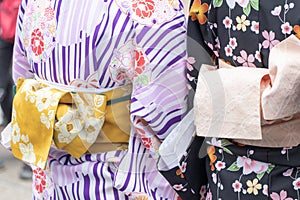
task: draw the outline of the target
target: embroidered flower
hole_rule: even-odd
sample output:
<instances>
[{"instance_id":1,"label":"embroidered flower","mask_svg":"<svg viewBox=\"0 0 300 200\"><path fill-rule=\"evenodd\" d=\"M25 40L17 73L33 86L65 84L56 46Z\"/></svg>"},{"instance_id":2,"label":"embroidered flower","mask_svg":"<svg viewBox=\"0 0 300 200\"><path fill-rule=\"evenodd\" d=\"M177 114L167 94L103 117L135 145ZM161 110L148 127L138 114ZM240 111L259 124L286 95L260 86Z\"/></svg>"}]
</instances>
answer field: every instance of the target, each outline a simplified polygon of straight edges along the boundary
<instances>
[{"instance_id":1,"label":"embroidered flower","mask_svg":"<svg viewBox=\"0 0 300 200\"><path fill-rule=\"evenodd\" d=\"M246 182L246 183L248 187L247 192L248 194L252 194L253 193L254 195L258 195L258 190L262 189L262 186L259 182L258 184L258 180L256 177L253 181L249 180Z\"/></svg>"},{"instance_id":2,"label":"embroidered flower","mask_svg":"<svg viewBox=\"0 0 300 200\"><path fill-rule=\"evenodd\" d=\"M259 32L259 22L253 21L251 23L251 31L255 32L257 35Z\"/></svg>"},{"instance_id":3,"label":"embroidered flower","mask_svg":"<svg viewBox=\"0 0 300 200\"><path fill-rule=\"evenodd\" d=\"M271 12L271 14L275 16L279 16L281 12L282 8L280 4L279 6L275 7Z\"/></svg>"},{"instance_id":4,"label":"embroidered flower","mask_svg":"<svg viewBox=\"0 0 300 200\"><path fill-rule=\"evenodd\" d=\"M290 34L293 29L289 22L285 22L285 23L281 25L282 33L285 34Z\"/></svg>"},{"instance_id":5,"label":"embroidered flower","mask_svg":"<svg viewBox=\"0 0 300 200\"><path fill-rule=\"evenodd\" d=\"M142 138L141 138L143 145L147 148L145 149L150 149L152 145L152 140L149 138L144 137Z\"/></svg>"},{"instance_id":6,"label":"embroidered flower","mask_svg":"<svg viewBox=\"0 0 300 200\"><path fill-rule=\"evenodd\" d=\"M150 18L154 12L154 10L155 4L153 0L132 0L132 8L136 15L143 19L146 18Z\"/></svg>"},{"instance_id":7,"label":"embroidered flower","mask_svg":"<svg viewBox=\"0 0 300 200\"><path fill-rule=\"evenodd\" d=\"M241 64L246 67L255 67L253 68L257 67L252 63L256 60L255 59L253 55L254 54L249 54L249 56L247 55L246 51L242 50L240 53L241 56L237 56L237 61Z\"/></svg>"},{"instance_id":8,"label":"embroidered flower","mask_svg":"<svg viewBox=\"0 0 300 200\"><path fill-rule=\"evenodd\" d=\"M297 179L293 181L293 185L295 190L299 190L300 188L300 178L297 178Z\"/></svg>"},{"instance_id":9,"label":"embroidered flower","mask_svg":"<svg viewBox=\"0 0 300 200\"><path fill-rule=\"evenodd\" d=\"M228 45L224 48L226 56L230 57L229 56L231 57L233 54L233 49L229 46L231 45Z\"/></svg>"},{"instance_id":10,"label":"embroidered flower","mask_svg":"<svg viewBox=\"0 0 300 200\"><path fill-rule=\"evenodd\" d=\"M231 28L232 24L232 19L227 16L226 16L224 20L223 18L223 23L225 26L225 28Z\"/></svg>"},{"instance_id":11,"label":"embroidered flower","mask_svg":"<svg viewBox=\"0 0 300 200\"><path fill-rule=\"evenodd\" d=\"M250 25L250 21L248 20L246 20L246 15L243 14L241 17L237 16L236 18L236 22L238 23L236 27L238 31L239 30L242 30L244 32L246 31L246 27Z\"/></svg>"},{"instance_id":12,"label":"embroidered flower","mask_svg":"<svg viewBox=\"0 0 300 200\"><path fill-rule=\"evenodd\" d=\"M217 161L215 165L215 166L218 172L219 171L220 171L226 167L225 162L219 161Z\"/></svg>"},{"instance_id":13,"label":"embroidered flower","mask_svg":"<svg viewBox=\"0 0 300 200\"><path fill-rule=\"evenodd\" d=\"M38 56L42 54L44 50L44 38L40 30L40 29L36 28L38 29L33 30L32 34L31 35L31 48L32 50L36 57L37 56Z\"/></svg>"},{"instance_id":14,"label":"embroidered flower","mask_svg":"<svg viewBox=\"0 0 300 200\"><path fill-rule=\"evenodd\" d=\"M236 179L234 183L232 183L232 186L234 190L234 192L241 192L242 186L242 184L237 180Z\"/></svg>"},{"instance_id":15,"label":"embroidered flower","mask_svg":"<svg viewBox=\"0 0 300 200\"><path fill-rule=\"evenodd\" d=\"M190 10L190 15L193 21L197 20L198 18L198 22L201 24L205 24L207 20L207 18L205 14L208 10L209 7L207 3L205 3L201 4L201 0L195 0Z\"/></svg>"},{"instance_id":16,"label":"embroidered flower","mask_svg":"<svg viewBox=\"0 0 300 200\"><path fill-rule=\"evenodd\" d=\"M287 197L287 192L285 190L281 190L280 193L280 194L273 192L272 193L270 196L272 200L293 200L293 198Z\"/></svg>"},{"instance_id":17,"label":"embroidered flower","mask_svg":"<svg viewBox=\"0 0 300 200\"><path fill-rule=\"evenodd\" d=\"M299 25L295 25L293 29L296 34L295 34L298 39L300 39L300 26Z\"/></svg>"},{"instance_id":18,"label":"embroidered flower","mask_svg":"<svg viewBox=\"0 0 300 200\"><path fill-rule=\"evenodd\" d=\"M40 168L37 168L33 170L33 181L34 187L39 194L43 193L44 189L45 191L46 185L46 175L44 171Z\"/></svg>"},{"instance_id":19,"label":"embroidered flower","mask_svg":"<svg viewBox=\"0 0 300 200\"><path fill-rule=\"evenodd\" d=\"M269 194L268 189L268 185L263 185L263 188L262 193L266 196L268 196L268 192Z\"/></svg>"},{"instance_id":20,"label":"embroidered flower","mask_svg":"<svg viewBox=\"0 0 300 200\"><path fill-rule=\"evenodd\" d=\"M239 156L237 159L237 165L240 169L242 166L243 170L243 174L246 175L247 175L253 172L257 174L263 173L263 172L267 171L268 167L268 165L269 164L258 161L253 160L244 156L242 157Z\"/></svg>"},{"instance_id":21,"label":"embroidered flower","mask_svg":"<svg viewBox=\"0 0 300 200\"><path fill-rule=\"evenodd\" d=\"M230 39L229 44L232 49L235 49L237 46L238 45L235 37L231 38Z\"/></svg>"}]
</instances>

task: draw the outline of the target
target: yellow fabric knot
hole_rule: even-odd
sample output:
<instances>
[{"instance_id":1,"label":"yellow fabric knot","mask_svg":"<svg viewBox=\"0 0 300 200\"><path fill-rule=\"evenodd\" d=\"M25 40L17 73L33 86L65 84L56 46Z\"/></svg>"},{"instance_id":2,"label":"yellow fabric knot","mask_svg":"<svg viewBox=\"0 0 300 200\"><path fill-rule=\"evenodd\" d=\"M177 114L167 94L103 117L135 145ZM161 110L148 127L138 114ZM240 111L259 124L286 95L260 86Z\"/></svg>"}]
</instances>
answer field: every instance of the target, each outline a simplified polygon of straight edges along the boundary
<instances>
[{"instance_id":1,"label":"yellow fabric knot","mask_svg":"<svg viewBox=\"0 0 300 200\"><path fill-rule=\"evenodd\" d=\"M17 85L17 91L13 103L12 125L11 146L13 155L17 158L42 168L45 168L46 162L50 147L53 141L58 148L66 151L76 158L78 158L85 153L96 140L104 122L107 102L107 97L101 94L85 93L77 93L61 91L51 87L48 87L33 79L19 79Z\"/></svg>"}]
</instances>

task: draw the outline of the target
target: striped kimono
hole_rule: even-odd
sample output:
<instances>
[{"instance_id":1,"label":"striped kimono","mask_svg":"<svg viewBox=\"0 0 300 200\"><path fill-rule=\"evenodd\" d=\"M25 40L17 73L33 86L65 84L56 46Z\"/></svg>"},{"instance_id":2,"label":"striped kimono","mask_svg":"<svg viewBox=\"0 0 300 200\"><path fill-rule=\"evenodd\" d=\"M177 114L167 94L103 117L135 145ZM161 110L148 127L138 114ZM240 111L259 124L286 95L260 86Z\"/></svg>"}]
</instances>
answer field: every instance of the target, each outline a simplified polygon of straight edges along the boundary
<instances>
[{"instance_id":1,"label":"striped kimono","mask_svg":"<svg viewBox=\"0 0 300 200\"><path fill-rule=\"evenodd\" d=\"M36 79L54 84L59 88L66 88L70 91L77 90L100 93L104 90L113 89L132 84L132 88L130 108L130 117L131 125L128 149L105 152L96 152L85 154L77 159L66 152L52 146L48 154L47 166L45 170L33 166L33 199L101 199L105 200L130 199L177 199L178 196L167 182L157 171L156 164L158 157L157 150L161 142L170 132L182 118L186 111L186 98L187 92L185 75L186 43L186 25L183 3L179 0L170 1L148 0L75 0L71 2L62 0L23 0L19 9L13 61L13 77L16 82L19 77Z\"/></svg>"}]
</instances>

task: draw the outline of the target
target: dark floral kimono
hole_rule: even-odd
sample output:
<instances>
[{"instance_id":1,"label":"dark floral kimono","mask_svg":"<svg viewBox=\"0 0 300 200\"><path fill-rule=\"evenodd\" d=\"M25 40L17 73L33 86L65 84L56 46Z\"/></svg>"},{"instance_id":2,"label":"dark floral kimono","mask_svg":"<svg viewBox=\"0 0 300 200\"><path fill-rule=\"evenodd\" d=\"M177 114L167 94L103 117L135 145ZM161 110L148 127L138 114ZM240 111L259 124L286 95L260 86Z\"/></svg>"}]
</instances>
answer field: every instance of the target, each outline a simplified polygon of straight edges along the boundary
<instances>
[{"instance_id":1,"label":"dark floral kimono","mask_svg":"<svg viewBox=\"0 0 300 200\"><path fill-rule=\"evenodd\" d=\"M204 159L198 154L204 139L196 136L177 167L161 173L167 177L182 199L221 200L247 200L260 199L287 200L300 199L300 146L292 147L272 148L252 146L235 143L230 140L218 138L207 138L205 142L207 151L207 155ZM236 67L268 68L268 61L270 50L281 41L293 34L300 38L300 1L290 0L193 0L191 4L188 26L188 49L189 57L187 61L187 77L192 89L196 90L198 73L202 64L213 64L218 66L220 60Z\"/></svg>"}]
</instances>

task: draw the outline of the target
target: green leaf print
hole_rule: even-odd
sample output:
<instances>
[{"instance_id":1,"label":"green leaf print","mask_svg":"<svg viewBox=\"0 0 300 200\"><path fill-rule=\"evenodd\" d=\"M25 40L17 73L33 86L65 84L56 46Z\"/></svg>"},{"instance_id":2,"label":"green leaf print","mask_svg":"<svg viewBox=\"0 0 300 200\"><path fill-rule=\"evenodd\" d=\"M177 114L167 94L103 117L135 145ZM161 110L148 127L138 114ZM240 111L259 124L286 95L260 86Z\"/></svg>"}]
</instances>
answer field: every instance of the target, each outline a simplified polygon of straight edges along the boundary
<instances>
[{"instance_id":1,"label":"green leaf print","mask_svg":"<svg viewBox=\"0 0 300 200\"><path fill-rule=\"evenodd\" d=\"M213 3L214 7L220 7L222 5L223 1L224 0L213 0Z\"/></svg>"},{"instance_id":2,"label":"green leaf print","mask_svg":"<svg viewBox=\"0 0 300 200\"><path fill-rule=\"evenodd\" d=\"M225 139L222 139L221 142L221 146L224 147L232 144L229 140Z\"/></svg>"},{"instance_id":3,"label":"green leaf print","mask_svg":"<svg viewBox=\"0 0 300 200\"><path fill-rule=\"evenodd\" d=\"M258 11L259 9L259 0L250 0L250 5L251 3L252 8Z\"/></svg>"},{"instance_id":4,"label":"green leaf print","mask_svg":"<svg viewBox=\"0 0 300 200\"><path fill-rule=\"evenodd\" d=\"M232 163L230 167L226 169L229 171L235 171L233 172L238 171L241 169L237 166L237 162L233 162L235 163Z\"/></svg>"},{"instance_id":5,"label":"green leaf print","mask_svg":"<svg viewBox=\"0 0 300 200\"><path fill-rule=\"evenodd\" d=\"M269 175L270 173L275 167L276 166L271 164L268 166L267 172Z\"/></svg>"},{"instance_id":6,"label":"green leaf print","mask_svg":"<svg viewBox=\"0 0 300 200\"><path fill-rule=\"evenodd\" d=\"M223 151L231 155L233 155L233 153L228 149L224 147L223 148L222 147Z\"/></svg>"},{"instance_id":7,"label":"green leaf print","mask_svg":"<svg viewBox=\"0 0 300 200\"><path fill-rule=\"evenodd\" d=\"M260 181L262 179L265 174L265 172L261 172L263 173L257 174L257 177Z\"/></svg>"},{"instance_id":8,"label":"green leaf print","mask_svg":"<svg viewBox=\"0 0 300 200\"><path fill-rule=\"evenodd\" d=\"M248 17L251 11L251 7L249 3L245 8L243 8L244 15L245 13Z\"/></svg>"}]
</instances>

